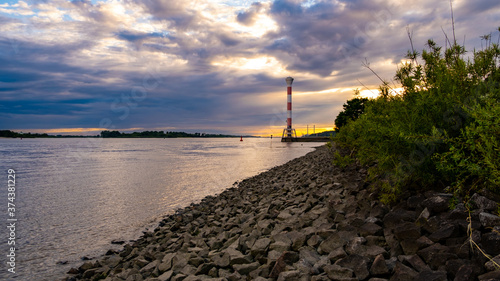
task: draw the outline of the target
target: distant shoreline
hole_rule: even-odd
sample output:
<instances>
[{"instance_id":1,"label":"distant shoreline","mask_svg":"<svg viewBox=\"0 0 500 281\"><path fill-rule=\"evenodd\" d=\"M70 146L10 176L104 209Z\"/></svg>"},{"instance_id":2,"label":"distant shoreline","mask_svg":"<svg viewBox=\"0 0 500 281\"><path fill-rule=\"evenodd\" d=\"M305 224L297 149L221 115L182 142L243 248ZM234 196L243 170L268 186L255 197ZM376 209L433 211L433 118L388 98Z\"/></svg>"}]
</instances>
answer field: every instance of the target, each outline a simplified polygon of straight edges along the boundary
<instances>
[{"instance_id":1,"label":"distant shoreline","mask_svg":"<svg viewBox=\"0 0 500 281\"><path fill-rule=\"evenodd\" d=\"M249 138L259 138L258 136L238 135L215 134L201 133L196 133L157 131L148 131L128 133L124 133L117 131L103 131L98 135L50 135L46 133L20 133L9 130L0 130L0 138L238 138L242 137Z\"/></svg>"}]
</instances>

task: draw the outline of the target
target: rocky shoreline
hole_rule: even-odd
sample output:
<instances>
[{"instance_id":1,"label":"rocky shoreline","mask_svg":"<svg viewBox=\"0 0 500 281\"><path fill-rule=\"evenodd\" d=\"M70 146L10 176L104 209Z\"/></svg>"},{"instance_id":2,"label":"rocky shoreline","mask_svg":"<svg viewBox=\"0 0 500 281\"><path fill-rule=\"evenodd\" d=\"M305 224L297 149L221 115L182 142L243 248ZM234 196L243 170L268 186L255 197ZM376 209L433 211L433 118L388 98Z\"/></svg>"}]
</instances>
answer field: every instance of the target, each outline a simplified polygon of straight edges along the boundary
<instances>
[{"instance_id":1,"label":"rocky shoreline","mask_svg":"<svg viewBox=\"0 0 500 281\"><path fill-rule=\"evenodd\" d=\"M423 280L427 281L456 280L500 280L500 269L472 245L470 238L500 265L500 219L497 215L499 198L489 194L477 194L472 198L475 203L472 210L468 211L463 204L458 204L454 210L449 209L450 195L441 193L410 194L398 205L390 208L381 204L365 183L366 169L354 165L343 169L335 167L325 145L306 155L244 181L215 197L207 197L198 204L193 204L164 219L158 228L117 252L111 250L101 259L86 262L78 268L72 268L64 280L151 281L182 280L349 280Z\"/></svg>"}]
</instances>

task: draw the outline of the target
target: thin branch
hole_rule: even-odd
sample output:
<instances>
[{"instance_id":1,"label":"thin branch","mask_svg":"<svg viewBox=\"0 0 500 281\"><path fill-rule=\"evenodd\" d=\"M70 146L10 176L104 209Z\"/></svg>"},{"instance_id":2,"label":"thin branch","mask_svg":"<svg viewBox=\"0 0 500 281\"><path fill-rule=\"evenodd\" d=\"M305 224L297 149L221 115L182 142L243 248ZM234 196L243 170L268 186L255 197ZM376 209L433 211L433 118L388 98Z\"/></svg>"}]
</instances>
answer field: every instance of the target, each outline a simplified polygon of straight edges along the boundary
<instances>
[{"instance_id":1,"label":"thin branch","mask_svg":"<svg viewBox=\"0 0 500 281\"><path fill-rule=\"evenodd\" d=\"M447 35L442 26L441 27L442 31L445 37L447 42L450 46L451 49L452 45ZM445 50L447 50L447 44L445 47Z\"/></svg>"},{"instance_id":2,"label":"thin branch","mask_svg":"<svg viewBox=\"0 0 500 281\"><path fill-rule=\"evenodd\" d=\"M414 58L416 64L418 65L418 63L416 53L414 48L412 39L413 33L414 32L411 32L409 27L407 24L406 31L407 29L407 34L410 42L412 51L412 55L416 56Z\"/></svg>"},{"instance_id":3,"label":"thin branch","mask_svg":"<svg viewBox=\"0 0 500 281\"><path fill-rule=\"evenodd\" d=\"M376 93L374 92L370 89L358 79L357 80L362 86L368 90L373 94L376 96Z\"/></svg>"},{"instance_id":4,"label":"thin branch","mask_svg":"<svg viewBox=\"0 0 500 281\"><path fill-rule=\"evenodd\" d=\"M452 4L453 0L450 0L451 17L452 21L453 37L454 41L454 45L456 45L455 29L454 18L453 8Z\"/></svg>"},{"instance_id":5,"label":"thin branch","mask_svg":"<svg viewBox=\"0 0 500 281\"><path fill-rule=\"evenodd\" d=\"M392 92L396 93L396 92L389 84L389 83L384 80L370 67L370 63L368 62L366 58L365 57L365 62L362 63L362 65L371 71L383 84L384 85L388 87Z\"/></svg>"}]
</instances>

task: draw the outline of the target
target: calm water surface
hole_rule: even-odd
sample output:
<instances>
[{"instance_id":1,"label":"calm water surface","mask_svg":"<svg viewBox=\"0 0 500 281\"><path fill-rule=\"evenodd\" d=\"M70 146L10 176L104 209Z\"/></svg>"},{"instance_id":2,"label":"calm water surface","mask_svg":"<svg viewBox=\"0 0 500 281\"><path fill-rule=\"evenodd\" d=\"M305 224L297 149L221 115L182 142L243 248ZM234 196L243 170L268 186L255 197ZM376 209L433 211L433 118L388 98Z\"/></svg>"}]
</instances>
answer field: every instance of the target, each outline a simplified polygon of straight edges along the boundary
<instances>
[{"instance_id":1,"label":"calm water surface","mask_svg":"<svg viewBox=\"0 0 500 281\"><path fill-rule=\"evenodd\" d=\"M252 176L305 154L320 144L316 143L281 143L279 139L266 139L248 138L240 143L239 139L22 139L0 139L0 164L3 181L0 190L1 225L7 225L7 169L14 169L16 173L16 268L16 274L7 273L6 256L10 250L7 241L10 231L4 226L0 232L0 280L60 280L70 268L80 265L82 256L97 257L104 254L108 249L118 249L122 246L110 245L111 240L126 240L137 239L146 228L152 230L163 216L177 209L198 201L208 195L215 195L232 186L234 182Z\"/></svg>"}]
</instances>

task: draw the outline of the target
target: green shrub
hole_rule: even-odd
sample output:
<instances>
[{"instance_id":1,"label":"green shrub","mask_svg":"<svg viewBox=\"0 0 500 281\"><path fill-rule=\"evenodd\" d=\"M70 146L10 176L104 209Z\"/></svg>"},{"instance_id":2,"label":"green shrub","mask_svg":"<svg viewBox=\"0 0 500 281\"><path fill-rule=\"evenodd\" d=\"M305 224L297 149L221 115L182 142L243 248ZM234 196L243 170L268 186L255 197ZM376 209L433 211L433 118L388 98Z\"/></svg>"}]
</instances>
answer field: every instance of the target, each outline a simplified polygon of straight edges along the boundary
<instances>
[{"instance_id":1,"label":"green shrub","mask_svg":"<svg viewBox=\"0 0 500 281\"><path fill-rule=\"evenodd\" d=\"M382 93L379 97L366 102L364 112L357 120L349 122L341 128L334 140L339 147L349 149L361 163L369 165L368 177L381 192L381 198L386 204L393 201L409 188L428 189L442 188L452 183L455 189L475 189L481 187L499 187L499 125L498 88L500 73L498 69L498 60L500 53L498 45L489 43L486 49L475 52L471 59L465 59L466 51L462 46L454 45L444 51L430 39L427 44L428 48L422 52L423 64L417 63L417 52L409 52L408 56L409 62L400 66L396 73L395 80L402 84L403 92L399 94L392 92L385 82L381 87Z\"/></svg>"}]
</instances>

